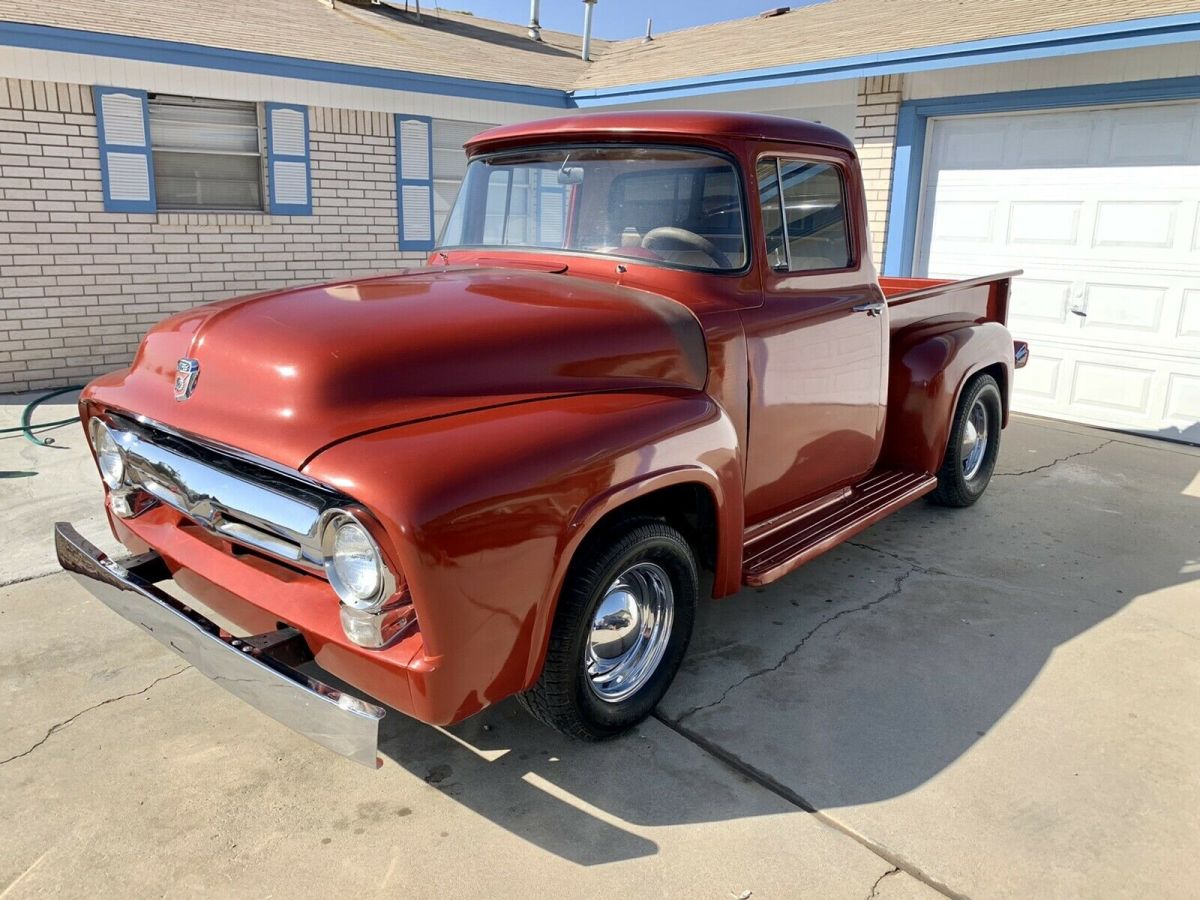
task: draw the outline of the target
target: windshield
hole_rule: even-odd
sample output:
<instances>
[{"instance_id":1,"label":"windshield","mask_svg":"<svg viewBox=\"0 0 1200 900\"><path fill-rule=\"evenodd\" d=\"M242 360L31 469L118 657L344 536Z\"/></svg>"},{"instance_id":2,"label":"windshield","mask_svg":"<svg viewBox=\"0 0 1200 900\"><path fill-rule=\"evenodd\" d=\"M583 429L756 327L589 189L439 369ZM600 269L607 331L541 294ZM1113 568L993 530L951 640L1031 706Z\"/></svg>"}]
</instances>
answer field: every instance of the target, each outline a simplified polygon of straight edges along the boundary
<instances>
[{"instance_id":1,"label":"windshield","mask_svg":"<svg viewBox=\"0 0 1200 900\"><path fill-rule=\"evenodd\" d=\"M607 147L526 150L473 159L441 238L440 247L494 247L556 249L603 254L676 267L710 270L738 270L747 261L742 196L735 168L726 158L706 152L656 147L611 146Z\"/></svg>"}]
</instances>

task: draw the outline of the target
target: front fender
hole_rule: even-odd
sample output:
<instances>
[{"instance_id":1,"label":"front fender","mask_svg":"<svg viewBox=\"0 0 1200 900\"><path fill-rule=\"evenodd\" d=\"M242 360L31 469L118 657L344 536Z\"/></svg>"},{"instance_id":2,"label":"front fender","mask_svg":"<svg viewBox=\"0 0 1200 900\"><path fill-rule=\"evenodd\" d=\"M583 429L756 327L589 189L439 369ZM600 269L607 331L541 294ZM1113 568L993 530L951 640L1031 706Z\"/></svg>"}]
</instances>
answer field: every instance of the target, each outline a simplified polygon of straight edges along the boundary
<instances>
[{"instance_id":1,"label":"front fender","mask_svg":"<svg viewBox=\"0 0 1200 900\"><path fill-rule=\"evenodd\" d=\"M1013 341L1007 328L996 321L951 327L939 326L900 332L892 351L889 376L888 413L882 459L889 466L916 471L935 472L941 468L955 409L964 386L972 376L986 368L1001 364L1005 373L1000 386L1005 398L1004 416L1007 425L1008 404L1007 399L1013 371Z\"/></svg>"},{"instance_id":2,"label":"front fender","mask_svg":"<svg viewBox=\"0 0 1200 900\"><path fill-rule=\"evenodd\" d=\"M699 483L712 493L718 513L718 585L740 572L742 497L740 452L733 422L706 393L686 391L588 394L506 406L401 426L351 439L324 451L305 467L305 474L345 491L372 511L387 532L409 584L420 625L423 646L409 664L413 703L420 718L439 724L456 721L533 684L539 676L557 598L572 554L602 515L654 489L684 482Z\"/></svg>"}]
</instances>

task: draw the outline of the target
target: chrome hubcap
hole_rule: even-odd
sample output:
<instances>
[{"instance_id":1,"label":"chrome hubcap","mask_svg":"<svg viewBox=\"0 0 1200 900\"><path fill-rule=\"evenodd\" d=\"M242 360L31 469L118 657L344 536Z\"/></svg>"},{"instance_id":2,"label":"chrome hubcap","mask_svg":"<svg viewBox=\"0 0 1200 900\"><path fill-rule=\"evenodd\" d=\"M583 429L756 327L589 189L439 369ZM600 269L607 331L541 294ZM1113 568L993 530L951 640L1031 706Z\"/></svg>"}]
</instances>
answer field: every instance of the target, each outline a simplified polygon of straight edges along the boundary
<instances>
[{"instance_id":1,"label":"chrome hubcap","mask_svg":"<svg viewBox=\"0 0 1200 900\"><path fill-rule=\"evenodd\" d=\"M595 611L585 652L585 668L590 688L599 699L612 703L620 702L637 692L653 674L662 658L670 638L674 606L673 588L667 573L657 564L642 561L624 571L610 585Z\"/></svg>"},{"instance_id":2,"label":"chrome hubcap","mask_svg":"<svg viewBox=\"0 0 1200 900\"><path fill-rule=\"evenodd\" d=\"M961 452L963 475L966 480L970 480L978 474L984 459L988 443L988 410L981 400L976 400L970 411L963 433Z\"/></svg>"}]
</instances>

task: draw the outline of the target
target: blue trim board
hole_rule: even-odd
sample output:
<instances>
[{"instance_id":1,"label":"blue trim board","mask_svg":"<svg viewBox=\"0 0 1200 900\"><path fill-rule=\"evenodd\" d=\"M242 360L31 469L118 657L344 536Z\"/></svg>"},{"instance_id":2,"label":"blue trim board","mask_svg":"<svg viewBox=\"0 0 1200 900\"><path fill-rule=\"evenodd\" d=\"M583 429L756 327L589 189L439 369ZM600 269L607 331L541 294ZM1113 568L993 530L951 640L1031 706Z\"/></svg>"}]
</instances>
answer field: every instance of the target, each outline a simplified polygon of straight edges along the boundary
<instances>
[{"instance_id":1,"label":"blue trim board","mask_svg":"<svg viewBox=\"0 0 1200 900\"><path fill-rule=\"evenodd\" d=\"M398 246L401 251L432 251L437 239L434 202L432 118L426 116L402 114L394 114L396 173L396 192L398 235ZM418 121L424 123L426 129L428 160L427 177L423 179L403 178L401 130L401 124L408 121ZM404 240L403 187L406 185L425 186L429 191L429 221L430 237L426 240Z\"/></svg>"},{"instance_id":2,"label":"blue trim board","mask_svg":"<svg viewBox=\"0 0 1200 900\"><path fill-rule=\"evenodd\" d=\"M558 89L490 82L451 76L434 75L353 64L322 61L255 52L210 47L187 43L13 22L0 22L0 45L93 55L377 88L559 108L570 106L566 93Z\"/></svg>"},{"instance_id":3,"label":"blue trim board","mask_svg":"<svg viewBox=\"0 0 1200 900\"><path fill-rule=\"evenodd\" d=\"M1053 88L908 101L903 102L899 109L883 274L891 276L907 276L913 274L917 229L928 123L931 118L996 113L1200 98L1200 76L1121 83Z\"/></svg>"},{"instance_id":4,"label":"blue trim board","mask_svg":"<svg viewBox=\"0 0 1200 900\"><path fill-rule=\"evenodd\" d=\"M156 192L148 109L148 96L144 90L108 87L96 85L93 89L93 101L97 124L97 134L104 209L108 212L137 213L156 213ZM141 98L144 144L139 146L112 144L106 141L102 97L109 94L121 94ZM111 198L107 155L111 151L141 155L146 159L149 201L115 200Z\"/></svg>"},{"instance_id":5,"label":"blue trim board","mask_svg":"<svg viewBox=\"0 0 1200 900\"><path fill-rule=\"evenodd\" d=\"M573 91L570 95L576 106L584 108L843 79L943 69L1195 41L1200 40L1200 13L1188 13L1019 35L842 58L646 83Z\"/></svg>"},{"instance_id":6,"label":"blue trim board","mask_svg":"<svg viewBox=\"0 0 1200 900\"><path fill-rule=\"evenodd\" d=\"M312 215L313 210L312 191L312 177L309 134L308 107L303 105L269 102L264 104L267 135L267 211L273 215ZM305 190L306 202L302 204L285 204L275 202L274 187L275 162L279 159L304 162L306 185ZM303 156L280 154L275 150L273 128L273 111L282 109L292 110L301 113L303 120Z\"/></svg>"}]
</instances>

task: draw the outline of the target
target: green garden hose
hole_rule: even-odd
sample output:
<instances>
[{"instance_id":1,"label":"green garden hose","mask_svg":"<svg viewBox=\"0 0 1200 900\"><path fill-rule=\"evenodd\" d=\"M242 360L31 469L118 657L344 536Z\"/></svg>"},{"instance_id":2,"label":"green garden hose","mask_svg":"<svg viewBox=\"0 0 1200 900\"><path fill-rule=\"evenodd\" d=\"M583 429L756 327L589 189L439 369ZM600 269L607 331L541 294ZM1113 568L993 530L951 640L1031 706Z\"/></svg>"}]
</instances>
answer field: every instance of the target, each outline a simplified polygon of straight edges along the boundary
<instances>
[{"instance_id":1,"label":"green garden hose","mask_svg":"<svg viewBox=\"0 0 1200 900\"><path fill-rule=\"evenodd\" d=\"M20 433L27 439L36 445L48 447L54 443L54 438L42 438L33 432L35 428L39 431L43 431L67 425L80 420L78 416L35 425L31 421L33 412L40 404L61 395L77 391L82 389L83 385L76 385L55 390L37 398L25 406L21 418L21 423L19 427L0 429L0 435Z\"/></svg>"}]
</instances>

